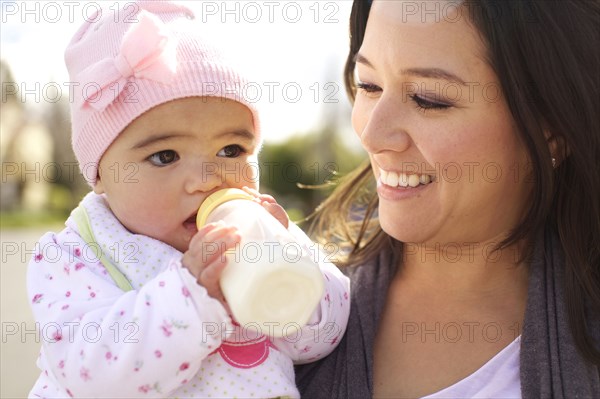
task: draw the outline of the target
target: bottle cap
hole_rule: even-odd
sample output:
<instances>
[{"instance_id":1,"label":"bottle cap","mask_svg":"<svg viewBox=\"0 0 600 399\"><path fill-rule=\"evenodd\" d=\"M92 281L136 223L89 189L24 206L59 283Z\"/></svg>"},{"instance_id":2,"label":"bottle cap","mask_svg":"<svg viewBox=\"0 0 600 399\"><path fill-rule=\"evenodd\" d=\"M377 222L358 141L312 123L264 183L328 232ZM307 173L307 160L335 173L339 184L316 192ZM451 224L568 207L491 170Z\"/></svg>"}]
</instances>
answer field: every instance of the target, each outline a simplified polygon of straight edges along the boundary
<instances>
[{"instance_id":1,"label":"bottle cap","mask_svg":"<svg viewBox=\"0 0 600 399\"><path fill-rule=\"evenodd\" d=\"M209 215L215 208L224 203L233 200L240 199L253 200L255 197L240 189L234 188L228 188L217 191L206 198L201 205L198 211L196 219L196 224L199 230L205 225Z\"/></svg>"}]
</instances>

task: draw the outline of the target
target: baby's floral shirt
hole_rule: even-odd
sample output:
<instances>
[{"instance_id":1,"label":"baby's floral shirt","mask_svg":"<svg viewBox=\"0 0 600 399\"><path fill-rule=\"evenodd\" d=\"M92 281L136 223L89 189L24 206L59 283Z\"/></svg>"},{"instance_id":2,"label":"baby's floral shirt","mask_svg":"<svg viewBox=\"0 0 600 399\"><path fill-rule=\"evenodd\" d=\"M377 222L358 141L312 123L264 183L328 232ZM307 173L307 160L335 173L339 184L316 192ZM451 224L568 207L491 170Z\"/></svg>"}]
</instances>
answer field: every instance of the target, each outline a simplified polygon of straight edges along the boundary
<instances>
[{"instance_id":1,"label":"baby's floral shirt","mask_svg":"<svg viewBox=\"0 0 600 399\"><path fill-rule=\"evenodd\" d=\"M72 216L66 222L66 228L58 233L47 233L41 238L28 267L28 294L42 342L38 365L42 372L29 396L54 398L113 397L124 398L161 397L201 398L232 397L255 398L285 396L300 397L294 382L293 364L309 362L324 357L334 349L345 331L349 312L349 282L336 267L320 256L318 260L325 282L325 293L309 323L286 337L272 338L238 326L218 301L208 296L206 291L181 264L182 253L166 244L146 236L134 234L125 229L110 210L103 196L90 193L81 201L89 217L95 243L85 243ZM120 289L100 261L100 251L115 264L134 289L126 292ZM289 229L304 246L313 245L300 229L293 225Z\"/></svg>"}]
</instances>

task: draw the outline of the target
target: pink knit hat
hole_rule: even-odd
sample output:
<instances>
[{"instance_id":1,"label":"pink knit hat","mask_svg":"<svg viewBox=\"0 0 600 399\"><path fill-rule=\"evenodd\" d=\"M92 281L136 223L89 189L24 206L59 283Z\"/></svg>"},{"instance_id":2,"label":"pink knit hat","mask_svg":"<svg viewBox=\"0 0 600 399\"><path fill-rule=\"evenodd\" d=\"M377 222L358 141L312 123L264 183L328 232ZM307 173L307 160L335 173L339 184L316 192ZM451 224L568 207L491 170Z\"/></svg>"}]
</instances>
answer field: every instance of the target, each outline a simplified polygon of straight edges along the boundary
<instances>
[{"instance_id":1,"label":"pink knit hat","mask_svg":"<svg viewBox=\"0 0 600 399\"><path fill-rule=\"evenodd\" d=\"M252 111L256 135L260 134L258 113L255 104L243 98L244 89L249 81L210 44L204 26L195 20L193 12L184 5L162 0L150 1L126 2L121 10L103 9L88 19L71 40L65 52L65 59L71 80L71 93L72 145L82 173L90 185L95 186L99 161L109 146L130 123L144 112L162 103L181 98L195 96L221 97L240 102Z\"/></svg>"}]
</instances>

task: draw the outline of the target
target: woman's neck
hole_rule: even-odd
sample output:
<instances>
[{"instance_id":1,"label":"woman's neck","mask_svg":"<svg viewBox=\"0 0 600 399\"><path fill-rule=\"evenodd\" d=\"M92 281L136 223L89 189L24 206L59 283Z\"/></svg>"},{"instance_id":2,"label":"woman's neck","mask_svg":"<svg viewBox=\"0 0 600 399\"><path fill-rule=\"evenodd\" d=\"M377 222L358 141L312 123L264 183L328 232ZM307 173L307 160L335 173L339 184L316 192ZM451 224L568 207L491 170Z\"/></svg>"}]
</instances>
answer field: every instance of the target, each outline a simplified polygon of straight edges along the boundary
<instances>
[{"instance_id":1,"label":"woman's neck","mask_svg":"<svg viewBox=\"0 0 600 399\"><path fill-rule=\"evenodd\" d=\"M522 259L523 250L527 247L523 243L495 251L495 243L457 245L453 243L444 245L404 244L404 255L397 277L405 287L411 287L439 295L443 298L453 298L459 300L480 300L487 297L513 295L517 292L526 295L528 269Z\"/></svg>"}]
</instances>

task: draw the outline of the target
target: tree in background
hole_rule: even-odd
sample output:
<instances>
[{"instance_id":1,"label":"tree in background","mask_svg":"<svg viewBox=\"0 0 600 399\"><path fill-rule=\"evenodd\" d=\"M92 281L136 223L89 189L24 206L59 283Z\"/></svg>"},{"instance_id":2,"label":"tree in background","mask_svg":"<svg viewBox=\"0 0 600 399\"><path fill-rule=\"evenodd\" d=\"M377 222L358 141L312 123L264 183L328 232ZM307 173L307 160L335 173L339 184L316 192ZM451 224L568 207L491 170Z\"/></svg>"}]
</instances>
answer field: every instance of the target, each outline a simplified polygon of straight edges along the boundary
<instances>
[{"instance_id":1,"label":"tree in background","mask_svg":"<svg viewBox=\"0 0 600 399\"><path fill-rule=\"evenodd\" d=\"M25 123L24 112L24 107L19 98L18 87L9 66L2 60L0 60L0 67L1 99L2 107L0 107L0 161L2 164L2 189L0 192L0 210L12 210L17 209L24 187L24 182L16 176L9 176L8 172L6 168L13 165L17 160L13 157L14 149L14 137L23 127Z\"/></svg>"},{"instance_id":2,"label":"tree in background","mask_svg":"<svg viewBox=\"0 0 600 399\"><path fill-rule=\"evenodd\" d=\"M337 179L353 169L364 160L365 155L361 152L348 146L330 124L321 131L316 131L309 134L294 137L282 143L266 144L260 154L260 183L261 191L272 194L277 200L288 212L292 220L298 221L312 213L318 205L332 190Z\"/></svg>"},{"instance_id":3,"label":"tree in background","mask_svg":"<svg viewBox=\"0 0 600 399\"><path fill-rule=\"evenodd\" d=\"M20 92L20 83L15 80L8 64L4 61L0 61L0 75L2 86L2 106L0 110L0 158L2 165L2 189L0 193L0 211L2 211L2 225L9 227L29 226L64 219L89 189L81 175L71 148L70 139L70 123L68 98L64 94L45 91L22 96Z\"/></svg>"},{"instance_id":4,"label":"tree in background","mask_svg":"<svg viewBox=\"0 0 600 399\"><path fill-rule=\"evenodd\" d=\"M330 194L339 178L353 170L366 159L366 154L356 141L350 124L351 106L346 100L338 97L343 95L340 89L335 96L331 97L331 86L326 90L327 84L320 84L324 91L321 94L320 127L311 132L296 135L281 143L266 143L259 156L260 170L260 191L272 194L287 211L291 219L298 222L313 213L316 207ZM323 81L331 85L337 85L335 78L343 73L337 70L334 62L329 62Z\"/></svg>"},{"instance_id":5,"label":"tree in background","mask_svg":"<svg viewBox=\"0 0 600 399\"><path fill-rule=\"evenodd\" d=\"M44 122L32 111L40 108L36 106L42 102L36 93L33 97L35 104L24 104L28 94L22 95L19 84L15 80L7 63L0 61L0 74L2 86L2 106L0 110L0 137L1 141L0 156L2 167L2 189L0 208L3 211L42 212L46 206L50 188L47 176L49 168L52 168L52 157L54 146Z\"/></svg>"},{"instance_id":6,"label":"tree in background","mask_svg":"<svg viewBox=\"0 0 600 399\"><path fill-rule=\"evenodd\" d=\"M53 184L52 197L49 205L52 211L59 212L66 216L79 202L90 189L80 172L76 159L71 146L71 127L68 98L63 95L60 100L45 109L44 116L48 130L54 143L53 161L58 167L52 171L55 173L49 177Z\"/></svg>"}]
</instances>

